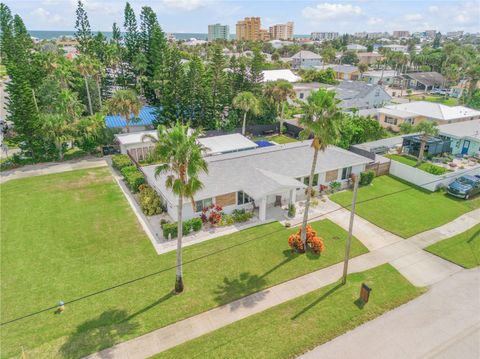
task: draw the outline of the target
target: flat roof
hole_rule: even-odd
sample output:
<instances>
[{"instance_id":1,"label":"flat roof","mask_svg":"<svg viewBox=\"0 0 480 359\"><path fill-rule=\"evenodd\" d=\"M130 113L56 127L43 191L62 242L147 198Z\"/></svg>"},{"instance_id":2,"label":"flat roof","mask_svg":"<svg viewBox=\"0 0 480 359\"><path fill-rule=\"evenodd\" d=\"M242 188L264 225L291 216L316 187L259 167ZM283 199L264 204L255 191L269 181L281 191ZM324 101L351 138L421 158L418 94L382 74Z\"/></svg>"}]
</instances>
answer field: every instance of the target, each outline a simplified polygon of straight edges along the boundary
<instances>
[{"instance_id":1,"label":"flat roof","mask_svg":"<svg viewBox=\"0 0 480 359\"><path fill-rule=\"evenodd\" d=\"M416 116L422 116L433 119L445 121L476 116L480 116L480 111L475 110L464 106L447 106L442 104L425 101L415 101L401 104L386 106L380 109L379 112L403 118L406 118Z\"/></svg>"},{"instance_id":2,"label":"flat roof","mask_svg":"<svg viewBox=\"0 0 480 359\"><path fill-rule=\"evenodd\" d=\"M157 132L156 130L151 130L149 131L142 131L130 133L119 134L115 134L115 136L120 144L125 145L138 143L145 142L151 142L151 140L149 139L145 139L145 141L142 141L143 136L146 135L150 135L157 139L158 139Z\"/></svg>"},{"instance_id":3,"label":"flat roof","mask_svg":"<svg viewBox=\"0 0 480 359\"><path fill-rule=\"evenodd\" d=\"M313 158L313 152L311 148L311 140L254 149L238 152L207 157L208 167L208 174L201 173L200 179L204 186L195 196L197 200L213 197L242 190L255 200L262 198L267 195L281 192L289 189L305 187L296 178L309 175ZM370 159L334 146L330 146L323 152L319 152L316 172L320 173L336 169L370 163ZM170 203L177 204L177 198L172 191L165 187L166 174L156 178L154 174L156 165L150 165L142 168L149 180L163 195Z\"/></svg>"},{"instance_id":4,"label":"flat roof","mask_svg":"<svg viewBox=\"0 0 480 359\"><path fill-rule=\"evenodd\" d=\"M263 82L285 80L289 82L297 82L301 80L301 77L298 76L294 74L291 70L287 69L282 69L278 70L266 70L262 71L263 78Z\"/></svg>"},{"instance_id":5,"label":"flat roof","mask_svg":"<svg viewBox=\"0 0 480 359\"><path fill-rule=\"evenodd\" d=\"M258 147L258 145L241 134L236 133L234 134L224 135L218 136L199 138L198 142L207 148L207 154L211 155L224 153L228 152L232 152L241 151Z\"/></svg>"},{"instance_id":6,"label":"flat roof","mask_svg":"<svg viewBox=\"0 0 480 359\"><path fill-rule=\"evenodd\" d=\"M466 138L476 141L480 141L480 119L475 120L465 121L449 124L439 126L439 133L442 135L455 138L457 139Z\"/></svg>"}]
</instances>

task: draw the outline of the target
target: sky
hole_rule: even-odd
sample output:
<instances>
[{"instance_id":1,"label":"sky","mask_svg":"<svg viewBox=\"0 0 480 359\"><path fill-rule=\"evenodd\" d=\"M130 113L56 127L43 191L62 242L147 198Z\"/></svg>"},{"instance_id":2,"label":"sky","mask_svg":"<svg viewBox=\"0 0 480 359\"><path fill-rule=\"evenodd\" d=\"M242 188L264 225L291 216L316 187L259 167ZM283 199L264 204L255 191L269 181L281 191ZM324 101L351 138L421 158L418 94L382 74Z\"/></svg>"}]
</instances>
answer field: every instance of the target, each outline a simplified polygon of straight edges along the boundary
<instances>
[{"instance_id":1,"label":"sky","mask_svg":"<svg viewBox=\"0 0 480 359\"><path fill-rule=\"evenodd\" d=\"M294 34L309 34L316 31L333 31L341 33L351 33L363 31L386 31L401 30L416 31L435 30L443 32L461 30L468 32L480 32L480 0L459 0L455 1L437 0L382 0L319 1L253 0L131 0L130 3L138 15L142 6L151 6L156 13L163 30L167 32L193 32L206 33L208 24L218 23L230 25L230 33L235 33L235 22L247 16L260 16L263 29L271 25L291 21L295 23ZM2 0L11 8L12 12L21 16L29 30L74 30L76 0ZM125 2L118 0L83 0L93 31L111 31L112 22L122 25Z\"/></svg>"}]
</instances>

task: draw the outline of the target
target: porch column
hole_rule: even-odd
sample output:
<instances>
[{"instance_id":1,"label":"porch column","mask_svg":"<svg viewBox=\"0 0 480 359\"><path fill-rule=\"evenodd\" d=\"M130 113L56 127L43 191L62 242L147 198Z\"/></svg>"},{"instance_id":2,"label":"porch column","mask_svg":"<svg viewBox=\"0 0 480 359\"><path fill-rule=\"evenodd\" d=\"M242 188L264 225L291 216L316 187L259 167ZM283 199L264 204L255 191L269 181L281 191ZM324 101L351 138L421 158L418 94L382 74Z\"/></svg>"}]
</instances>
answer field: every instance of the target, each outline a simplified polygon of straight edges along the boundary
<instances>
[{"instance_id":1,"label":"porch column","mask_svg":"<svg viewBox=\"0 0 480 359\"><path fill-rule=\"evenodd\" d=\"M294 188L290 190L289 204L295 204L296 200L296 189Z\"/></svg>"},{"instance_id":2,"label":"porch column","mask_svg":"<svg viewBox=\"0 0 480 359\"><path fill-rule=\"evenodd\" d=\"M261 222L266 221L267 200L267 197L263 197L259 202L259 218Z\"/></svg>"}]
</instances>

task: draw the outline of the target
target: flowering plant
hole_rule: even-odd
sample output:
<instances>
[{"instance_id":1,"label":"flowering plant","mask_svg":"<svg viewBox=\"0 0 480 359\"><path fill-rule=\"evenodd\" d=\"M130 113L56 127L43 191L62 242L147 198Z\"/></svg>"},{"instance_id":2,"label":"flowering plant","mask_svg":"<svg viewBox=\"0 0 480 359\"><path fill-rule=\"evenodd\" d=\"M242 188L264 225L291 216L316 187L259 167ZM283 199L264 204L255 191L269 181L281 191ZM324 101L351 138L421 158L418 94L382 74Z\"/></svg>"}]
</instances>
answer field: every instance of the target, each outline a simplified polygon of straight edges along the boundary
<instances>
[{"instance_id":1,"label":"flowering plant","mask_svg":"<svg viewBox=\"0 0 480 359\"><path fill-rule=\"evenodd\" d=\"M315 253L320 253L325 250L325 246L322 238L317 236L317 232L308 224L306 227L306 243L309 248ZM288 240L289 245L292 249L297 251L301 253L305 252L305 248L301 239L301 227L297 233L291 234Z\"/></svg>"},{"instance_id":2,"label":"flowering plant","mask_svg":"<svg viewBox=\"0 0 480 359\"><path fill-rule=\"evenodd\" d=\"M211 204L211 205L202 209L201 219L203 224L207 224L208 223L213 226L219 224L222 218L222 213L223 209L220 205Z\"/></svg>"}]
</instances>

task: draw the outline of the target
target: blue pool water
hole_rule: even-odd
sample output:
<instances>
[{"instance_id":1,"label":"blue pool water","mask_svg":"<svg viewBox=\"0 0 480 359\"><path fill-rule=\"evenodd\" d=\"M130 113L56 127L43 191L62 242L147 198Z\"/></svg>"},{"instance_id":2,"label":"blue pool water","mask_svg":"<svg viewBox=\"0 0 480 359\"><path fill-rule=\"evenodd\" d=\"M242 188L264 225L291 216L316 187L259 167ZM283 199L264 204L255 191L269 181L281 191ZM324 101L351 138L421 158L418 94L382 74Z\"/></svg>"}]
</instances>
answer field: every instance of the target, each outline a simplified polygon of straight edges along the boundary
<instances>
[{"instance_id":1,"label":"blue pool water","mask_svg":"<svg viewBox=\"0 0 480 359\"><path fill-rule=\"evenodd\" d=\"M260 141L255 141L255 142L258 146L259 147L265 147L274 146L274 144L268 141L264 140L258 140Z\"/></svg>"}]
</instances>

